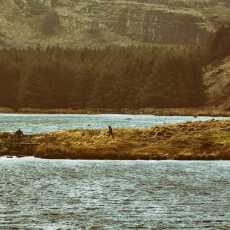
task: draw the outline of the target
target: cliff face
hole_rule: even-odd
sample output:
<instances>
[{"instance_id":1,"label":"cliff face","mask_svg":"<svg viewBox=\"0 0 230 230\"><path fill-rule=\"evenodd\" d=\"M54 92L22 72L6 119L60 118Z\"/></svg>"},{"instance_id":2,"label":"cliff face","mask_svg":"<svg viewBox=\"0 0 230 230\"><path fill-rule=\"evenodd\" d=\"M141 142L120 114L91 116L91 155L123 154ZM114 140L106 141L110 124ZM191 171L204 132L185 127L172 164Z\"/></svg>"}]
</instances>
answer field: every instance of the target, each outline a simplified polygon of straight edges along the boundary
<instances>
[{"instance_id":1,"label":"cliff face","mask_svg":"<svg viewBox=\"0 0 230 230\"><path fill-rule=\"evenodd\" d=\"M0 46L14 46L18 47L42 45L56 45L69 47L78 46L102 46L110 44L125 45L153 43L168 44L200 44L204 43L220 22L230 21L230 2L226 0L135 0L66 0L0 0Z\"/></svg>"}]
</instances>

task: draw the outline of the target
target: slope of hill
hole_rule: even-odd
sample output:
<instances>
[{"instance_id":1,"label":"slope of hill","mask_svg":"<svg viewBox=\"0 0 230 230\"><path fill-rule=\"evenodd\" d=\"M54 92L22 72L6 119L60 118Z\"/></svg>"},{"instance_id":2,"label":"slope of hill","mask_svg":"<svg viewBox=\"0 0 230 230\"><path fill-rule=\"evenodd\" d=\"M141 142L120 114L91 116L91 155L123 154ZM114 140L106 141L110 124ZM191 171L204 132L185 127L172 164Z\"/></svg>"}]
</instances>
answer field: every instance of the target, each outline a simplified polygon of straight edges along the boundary
<instances>
[{"instance_id":1,"label":"slope of hill","mask_svg":"<svg viewBox=\"0 0 230 230\"><path fill-rule=\"evenodd\" d=\"M206 89L208 100L208 105L213 105L219 107L220 107L226 110L230 110L230 56L219 62L208 66L204 75L204 80L207 90Z\"/></svg>"},{"instance_id":2,"label":"slope of hill","mask_svg":"<svg viewBox=\"0 0 230 230\"><path fill-rule=\"evenodd\" d=\"M226 0L131 0L72 0L0 0L0 46L5 47L16 47L35 46L39 44L43 46L56 45L65 47L84 46L102 46L110 44L125 45L137 45L149 43L172 44L203 44L211 33L215 30L219 23L230 21L230 2Z\"/></svg>"}]
</instances>

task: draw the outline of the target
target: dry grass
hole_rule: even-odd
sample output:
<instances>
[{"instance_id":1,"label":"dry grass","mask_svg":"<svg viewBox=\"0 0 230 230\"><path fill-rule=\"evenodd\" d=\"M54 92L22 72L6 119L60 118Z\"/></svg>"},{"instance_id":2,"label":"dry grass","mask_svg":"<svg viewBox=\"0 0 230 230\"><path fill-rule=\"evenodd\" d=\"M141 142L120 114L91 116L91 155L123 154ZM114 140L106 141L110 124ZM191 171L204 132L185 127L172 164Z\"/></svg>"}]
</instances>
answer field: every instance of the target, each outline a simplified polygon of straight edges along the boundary
<instances>
[{"instance_id":1,"label":"dry grass","mask_svg":"<svg viewBox=\"0 0 230 230\"><path fill-rule=\"evenodd\" d=\"M107 130L102 129L98 130L74 130L49 133L29 136L25 136L19 140L14 135L5 133L0 134L0 155L4 155L13 154L18 156L25 155L32 155L43 158L68 159L113 159L117 160L128 159L141 159L145 160L152 159L162 160L167 159L190 160L204 160L221 159L230 160L230 120L220 121L211 120L203 122L190 122L173 125L163 125L146 129L114 129L114 138L108 137ZM24 145L21 143L33 143L33 145Z\"/></svg>"},{"instance_id":2,"label":"dry grass","mask_svg":"<svg viewBox=\"0 0 230 230\"><path fill-rule=\"evenodd\" d=\"M230 121L213 121L202 122L186 123L174 125L164 125L147 129L114 129L114 138L108 137L106 130L76 130L50 133L49 135L34 136L33 139L40 143L36 150L36 155L41 157L56 158L91 159L230 159L230 127Z\"/></svg>"}]
</instances>

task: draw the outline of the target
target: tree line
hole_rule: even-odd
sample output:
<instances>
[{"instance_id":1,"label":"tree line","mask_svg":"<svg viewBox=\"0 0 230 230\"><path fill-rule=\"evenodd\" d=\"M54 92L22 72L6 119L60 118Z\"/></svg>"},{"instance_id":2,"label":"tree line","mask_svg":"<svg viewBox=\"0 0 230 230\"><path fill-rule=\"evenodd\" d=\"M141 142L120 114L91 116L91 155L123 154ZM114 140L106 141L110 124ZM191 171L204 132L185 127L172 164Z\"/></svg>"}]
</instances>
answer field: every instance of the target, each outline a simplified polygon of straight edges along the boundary
<instances>
[{"instance_id":1,"label":"tree line","mask_svg":"<svg viewBox=\"0 0 230 230\"><path fill-rule=\"evenodd\" d=\"M0 107L23 108L127 108L154 107L176 107L197 106L202 104L205 99L203 87L202 74L202 58L198 49L190 48L173 48L155 47L151 48L143 47L109 47L102 49L89 49L85 48L77 49L64 49L57 47L43 49L39 48L35 49L10 49L0 50Z\"/></svg>"},{"instance_id":2,"label":"tree line","mask_svg":"<svg viewBox=\"0 0 230 230\"><path fill-rule=\"evenodd\" d=\"M186 47L171 47L156 46L151 48L147 47L108 47L101 49L90 49L86 48L72 49L66 49L58 47L18 49L4 49L0 50L0 107L10 107L15 109L22 108L71 108L75 109L94 108L110 108L114 109L127 108L131 109L149 107L186 107L202 105L205 101L205 96L202 75L202 70L205 65L223 59L230 54L230 25L223 25L212 38L207 46L202 48Z\"/></svg>"}]
</instances>

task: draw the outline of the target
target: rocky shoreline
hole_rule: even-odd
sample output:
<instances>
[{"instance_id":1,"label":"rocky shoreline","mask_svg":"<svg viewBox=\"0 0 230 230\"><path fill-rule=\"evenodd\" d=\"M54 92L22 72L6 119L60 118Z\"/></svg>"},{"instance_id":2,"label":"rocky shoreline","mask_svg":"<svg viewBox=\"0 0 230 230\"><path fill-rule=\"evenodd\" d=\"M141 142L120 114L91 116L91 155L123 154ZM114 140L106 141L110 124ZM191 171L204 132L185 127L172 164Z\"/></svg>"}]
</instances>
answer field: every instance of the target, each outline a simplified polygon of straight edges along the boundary
<instances>
[{"instance_id":1,"label":"rocky shoreline","mask_svg":"<svg viewBox=\"0 0 230 230\"><path fill-rule=\"evenodd\" d=\"M171 116L210 116L215 117L219 116L228 117L230 116L230 110L227 108L207 106L209 107L203 107L169 108L143 108L137 109L125 108L117 109L93 108L79 109L63 108L51 109L29 108L25 108L13 109L8 107L2 108L0 106L0 113L5 113L28 114L90 114L123 114L144 115L148 115Z\"/></svg>"},{"instance_id":2,"label":"rocky shoreline","mask_svg":"<svg viewBox=\"0 0 230 230\"><path fill-rule=\"evenodd\" d=\"M94 130L74 130L54 132L46 134L26 135L22 137L18 137L14 134L6 133L0 133L0 156L18 156L16 157L31 156L49 159L84 159L119 160L211 160L230 160L230 120L219 121L213 120L202 122L189 122L172 125L162 125L144 129L114 129L114 138L108 137L107 130L102 129Z\"/></svg>"}]
</instances>

